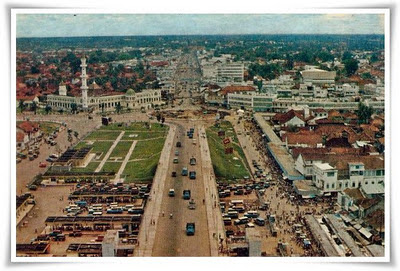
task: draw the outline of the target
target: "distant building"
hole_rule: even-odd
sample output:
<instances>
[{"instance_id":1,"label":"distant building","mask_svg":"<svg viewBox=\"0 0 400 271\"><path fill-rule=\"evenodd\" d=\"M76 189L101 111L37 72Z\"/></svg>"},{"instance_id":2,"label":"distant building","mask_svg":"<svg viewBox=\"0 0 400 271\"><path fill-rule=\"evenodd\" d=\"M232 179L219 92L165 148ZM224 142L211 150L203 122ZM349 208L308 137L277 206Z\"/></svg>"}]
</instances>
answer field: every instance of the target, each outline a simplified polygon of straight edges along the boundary
<instances>
[{"instance_id":1,"label":"distant building","mask_svg":"<svg viewBox=\"0 0 400 271\"><path fill-rule=\"evenodd\" d=\"M309 69L300 72L304 83L321 84L333 84L335 83L336 71L328 71L317 69Z\"/></svg>"},{"instance_id":2,"label":"distant building","mask_svg":"<svg viewBox=\"0 0 400 271\"><path fill-rule=\"evenodd\" d=\"M263 112L272 110L272 105L273 97L268 95L264 93L250 92L244 93L228 93L227 97L227 101L228 105L232 108L238 108L243 109L252 110L256 112Z\"/></svg>"}]
</instances>

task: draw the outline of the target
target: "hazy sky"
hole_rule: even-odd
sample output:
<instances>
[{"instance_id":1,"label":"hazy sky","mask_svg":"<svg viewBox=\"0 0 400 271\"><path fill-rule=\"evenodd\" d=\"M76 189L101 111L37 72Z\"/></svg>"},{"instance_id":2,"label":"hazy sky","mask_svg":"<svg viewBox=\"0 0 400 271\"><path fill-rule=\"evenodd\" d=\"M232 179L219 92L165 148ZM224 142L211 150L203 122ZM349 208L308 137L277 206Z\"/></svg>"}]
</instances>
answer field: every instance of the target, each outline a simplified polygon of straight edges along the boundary
<instances>
[{"instance_id":1,"label":"hazy sky","mask_svg":"<svg viewBox=\"0 0 400 271\"><path fill-rule=\"evenodd\" d=\"M24 14L17 14L16 37L54 37L77 36L101 36L124 35L171 35L176 34L180 35L193 34L384 34L384 15L372 14L229 14L162 14L158 15L154 14L147 15L142 14Z\"/></svg>"}]
</instances>

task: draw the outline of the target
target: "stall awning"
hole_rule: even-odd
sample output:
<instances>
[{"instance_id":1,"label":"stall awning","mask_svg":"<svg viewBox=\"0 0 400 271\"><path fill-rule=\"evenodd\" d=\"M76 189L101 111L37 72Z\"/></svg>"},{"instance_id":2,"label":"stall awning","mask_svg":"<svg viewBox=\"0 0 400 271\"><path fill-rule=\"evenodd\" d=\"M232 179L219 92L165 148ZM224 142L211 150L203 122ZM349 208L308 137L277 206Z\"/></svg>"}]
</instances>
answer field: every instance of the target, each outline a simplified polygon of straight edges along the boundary
<instances>
[{"instance_id":1,"label":"stall awning","mask_svg":"<svg viewBox=\"0 0 400 271\"><path fill-rule=\"evenodd\" d=\"M367 229L363 228L362 228L358 231L368 239L370 239L372 235Z\"/></svg>"}]
</instances>

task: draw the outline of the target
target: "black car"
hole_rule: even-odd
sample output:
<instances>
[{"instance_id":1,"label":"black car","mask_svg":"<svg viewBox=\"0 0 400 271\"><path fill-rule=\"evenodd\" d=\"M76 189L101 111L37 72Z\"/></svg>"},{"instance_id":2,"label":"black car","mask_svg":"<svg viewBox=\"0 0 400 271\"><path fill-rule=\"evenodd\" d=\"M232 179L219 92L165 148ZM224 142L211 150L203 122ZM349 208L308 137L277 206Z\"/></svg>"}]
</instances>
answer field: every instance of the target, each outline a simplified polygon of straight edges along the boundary
<instances>
[{"instance_id":1,"label":"black car","mask_svg":"<svg viewBox=\"0 0 400 271\"><path fill-rule=\"evenodd\" d=\"M174 170L172 173L172 177L176 177L177 175L177 174Z\"/></svg>"}]
</instances>

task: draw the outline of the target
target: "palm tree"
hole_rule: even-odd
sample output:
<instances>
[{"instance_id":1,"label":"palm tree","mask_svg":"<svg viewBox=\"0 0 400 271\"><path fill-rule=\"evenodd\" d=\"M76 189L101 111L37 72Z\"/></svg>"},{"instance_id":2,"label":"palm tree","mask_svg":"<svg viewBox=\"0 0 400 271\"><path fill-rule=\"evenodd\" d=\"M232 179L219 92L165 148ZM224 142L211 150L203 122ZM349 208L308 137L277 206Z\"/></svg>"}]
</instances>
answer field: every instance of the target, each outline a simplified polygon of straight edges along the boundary
<instances>
[{"instance_id":1,"label":"palm tree","mask_svg":"<svg viewBox=\"0 0 400 271\"><path fill-rule=\"evenodd\" d=\"M121 103L117 103L115 107L117 113L119 114L121 112L122 108L123 107L119 104Z\"/></svg>"},{"instance_id":2,"label":"palm tree","mask_svg":"<svg viewBox=\"0 0 400 271\"><path fill-rule=\"evenodd\" d=\"M50 114L49 113L52 109L52 108L48 103L45 108L45 110L46 114Z\"/></svg>"},{"instance_id":3,"label":"palm tree","mask_svg":"<svg viewBox=\"0 0 400 271\"><path fill-rule=\"evenodd\" d=\"M23 112L24 111L25 107L26 106L24 101L23 100L19 100L19 106L18 106L21 112Z\"/></svg>"},{"instance_id":4,"label":"palm tree","mask_svg":"<svg viewBox=\"0 0 400 271\"><path fill-rule=\"evenodd\" d=\"M77 104L75 103L71 103L71 111L74 115L77 111Z\"/></svg>"},{"instance_id":5,"label":"palm tree","mask_svg":"<svg viewBox=\"0 0 400 271\"><path fill-rule=\"evenodd\" d=\"M34 100L31 105L31 110L35 112L33 113L36 114L37 106L37 104Z\"/></svg>"}]
</instances>

